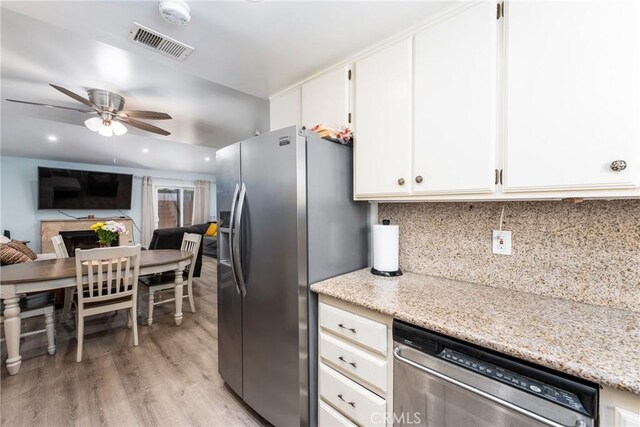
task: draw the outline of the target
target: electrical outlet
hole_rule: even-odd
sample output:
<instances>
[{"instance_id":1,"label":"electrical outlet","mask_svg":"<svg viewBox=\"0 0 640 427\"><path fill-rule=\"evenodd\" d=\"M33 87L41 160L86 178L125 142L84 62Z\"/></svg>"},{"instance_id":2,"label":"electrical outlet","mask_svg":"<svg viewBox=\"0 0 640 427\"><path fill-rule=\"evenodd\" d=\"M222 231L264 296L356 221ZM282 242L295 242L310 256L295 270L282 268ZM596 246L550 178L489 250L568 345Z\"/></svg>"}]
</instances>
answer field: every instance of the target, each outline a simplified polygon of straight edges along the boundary
<instances>
[{"instance_id":1,"label":"electrical outlet","mask_svg":"<svg viewBox=\"0 0 640 427\"><path fill-rule=\"evenodd\" d=\"M492 253L500 255L511 255L511 245L512 241L511 236L511 231L499 230L493 230L492 239Z\"/></svg>"}]
</instances>

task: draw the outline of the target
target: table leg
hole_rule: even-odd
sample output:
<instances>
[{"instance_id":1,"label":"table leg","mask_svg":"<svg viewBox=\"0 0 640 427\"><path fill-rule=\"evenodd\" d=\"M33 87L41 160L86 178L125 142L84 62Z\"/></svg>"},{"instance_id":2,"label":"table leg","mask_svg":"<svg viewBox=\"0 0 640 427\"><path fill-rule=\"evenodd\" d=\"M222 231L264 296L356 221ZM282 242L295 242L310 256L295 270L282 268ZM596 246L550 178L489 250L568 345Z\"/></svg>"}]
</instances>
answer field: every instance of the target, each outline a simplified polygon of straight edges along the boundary
<instances>
[{"instance_id":1,"label":"table leg","mask_svg":"<svg viewBox=\"0 0 640 427\"><path fill-rule=\"evenodd\" d=\"M148 321L148 326L151 326L153 322L154 301L154 292L153 288L149 287L148 290L148 316L147 323Z\"/></svg>"},{"instance_id":2,"label":"table leg","mask_svg":"<svg viewBox=\"0 0 640 427\"><path fill-rule=\"evenodd\" d=\"M7 369L11 375L16 375L19 371L21 364L20 343L21 320L20 315L19 296L14 296L4 299L5 308L4 313L5 320L4 323L4 328L6 343L8 357L6 361L6 365Z\"/></svg>"},{"instance_id":3,"label":"table leg","mask_svg":"<svg viewBox=\"0 0 640 427\"><path fill-rule=\"evenodd\" d=\"M176 325L181 325L183 316L182 310L183 296L183 269L177 269L174 271L175 273L175 321Z\"/></svg>"},{"instance_id":4,"label":"table leg","mask_svg":"<svg viewBox=\"0 0 640 427\"><path fill-rule=\"evenodd\" d=\"M52 356L55 352L55 338L54 315L54 310L53 306L48 306L50 307L45 308L45 314L44 312L45 320L45 324L48 346L48 353Z\"/></svg>"}]
</instances>

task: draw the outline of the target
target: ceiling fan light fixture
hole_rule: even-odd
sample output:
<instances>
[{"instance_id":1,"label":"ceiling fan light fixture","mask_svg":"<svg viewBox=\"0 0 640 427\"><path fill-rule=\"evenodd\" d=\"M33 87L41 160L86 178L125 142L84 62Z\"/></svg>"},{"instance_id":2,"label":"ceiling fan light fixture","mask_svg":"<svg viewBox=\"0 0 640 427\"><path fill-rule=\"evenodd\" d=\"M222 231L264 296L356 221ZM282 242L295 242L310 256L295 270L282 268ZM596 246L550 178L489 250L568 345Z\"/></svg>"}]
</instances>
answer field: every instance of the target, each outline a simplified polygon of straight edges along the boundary
<instances>
[{"instance_id":1,"label":"ceiling fan light fixture","mask_svg":"<svg viewBox=\"0 0 640 427\"><path fill-rule=\"evenodd\" d=\"M121 123L117 121L112 121L110 126L113 132L116 136L120 136L125 134L126 132L127 134L127 128Z\"/></svg>"},{"instance_id":2,"label":"ceiling fan light fixture","mask_svg":"<svg viewBox=\"0 0 640 427\"><path fill-rule=\"evenodd\" d=\"M88 119L84 122L86 127L89 129L94 132L98 132L99 129L102 124L102 119L98 117L94 117L89 119Z\"/></svg>"},{"instance_id":3,"label":"ceiling fan light fixture","mask_svg":"<svg viewBox=\"0 0 640 427\"><path fill-rule=\"evenodd\" d=\"M99 134L106 137L109 137L113 135L113 129L108 125L103 124L99 127L98 132Z\"/></svg>"},{"instance_id":4,"label":"ceiling fan light fixture","mask_svg":"<svg viewBox=\"0 0 640 427\"><path fill-rule=\"evenodd\" d=\"M129 130L119 121L124 121L128 125L149 132L164 136L169 136L170 132L139 119L158 120L167 120L172 118L169 114L155 111L137 110L124 111L124 97L116 93L98 89L91 89L87 90L89 100L63 87L50 84L53 88L92 109L90 110L81 109L9 99L7 101L39 106L77 111L83 113L96 113L99 117L93 117L84 121L85 126L90 130L104 136L123 135ZM54 142L55 136L49 136L48 140Z\"/></svg>"}]
</instances>

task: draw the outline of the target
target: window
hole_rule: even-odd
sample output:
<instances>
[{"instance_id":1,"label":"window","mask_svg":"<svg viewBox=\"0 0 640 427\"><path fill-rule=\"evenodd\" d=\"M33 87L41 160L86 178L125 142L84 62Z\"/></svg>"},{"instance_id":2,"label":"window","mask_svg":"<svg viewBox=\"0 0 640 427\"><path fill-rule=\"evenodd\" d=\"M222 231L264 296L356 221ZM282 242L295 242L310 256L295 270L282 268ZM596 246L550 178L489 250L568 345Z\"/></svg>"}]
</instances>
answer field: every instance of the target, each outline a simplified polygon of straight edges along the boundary
<instances>
[{"instance_id":1,"label":"window","mask_svg":"<svg viewBox=\"0 0 640 427\"><path fill-rule=\"evenodd\" d=\"M192 225L194 197L194 187L190 186L170 186L160 185L155 187L156 205L156 228L167 228L187 226Z\"/></svg>"}]
</instances>

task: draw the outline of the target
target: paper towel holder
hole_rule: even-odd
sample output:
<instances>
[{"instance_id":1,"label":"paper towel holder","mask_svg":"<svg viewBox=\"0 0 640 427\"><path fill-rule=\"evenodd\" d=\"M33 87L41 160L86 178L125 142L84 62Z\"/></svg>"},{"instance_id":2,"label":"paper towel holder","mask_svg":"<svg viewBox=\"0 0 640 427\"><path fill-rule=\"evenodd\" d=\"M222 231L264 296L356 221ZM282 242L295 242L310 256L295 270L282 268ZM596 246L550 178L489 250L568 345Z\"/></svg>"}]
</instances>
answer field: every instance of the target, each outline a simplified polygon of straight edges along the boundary
<instances>
[{"instance_id":1,"label":"paper towel holder","mask_svg":"<svg viewBox=\"0 0 640 427\"><path fill-rule=\"evenodd\" d=\"M403 274L400 268L396 271L386 272L388 271L379 271L372 267L370 271L372 274L380 276L389 277L394 277L403 275Z\"/></svg>"},{"instance_id":2,"label":"paper towel holder","mask_svg":"<svg viewBox=\"0 0 640 427\"><path fill-rule=\"evenodd\" d=\"M397 269L399 270L393 271L381 271L376 269L372 267L370 271L372 274L385 277L395 277L403 275L403 274L400 268ZM388 220L383 220L382 223L384 225L390 225L390 221Z\"/></svg>"}]
</instances>

